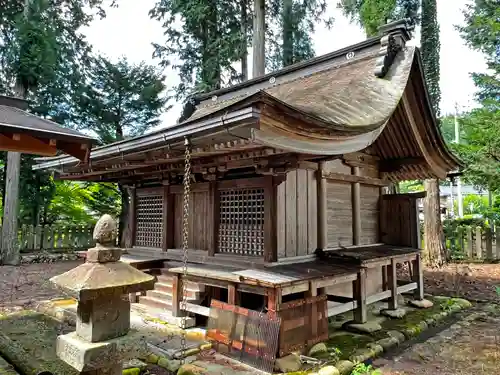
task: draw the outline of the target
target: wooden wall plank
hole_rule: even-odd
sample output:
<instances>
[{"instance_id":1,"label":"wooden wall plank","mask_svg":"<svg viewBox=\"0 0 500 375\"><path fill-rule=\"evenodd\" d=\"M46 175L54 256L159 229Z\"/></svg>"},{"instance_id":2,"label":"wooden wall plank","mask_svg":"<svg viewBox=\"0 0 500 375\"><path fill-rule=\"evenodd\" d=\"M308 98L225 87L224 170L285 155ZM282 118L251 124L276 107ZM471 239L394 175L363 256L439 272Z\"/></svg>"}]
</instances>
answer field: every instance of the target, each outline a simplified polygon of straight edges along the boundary
<instances>
[{"instance_id":1,"label":"wooden wall plank","mask_svg":"<svg viewBox=\"0 0 500 375\"><path fill-rule=\"evenodd\" d=\"M327 188L327 211L328 247L348 246L352 245L352 216L351 193L351 184L349 183L336 182L328 181Z\"/></svg>"},{"instance_id":2,"label":"wooden wall plank","mask_svg":"<svg viewBox=\"0 0 500 375\"><path fill-rule=\"evenodd\" d=\"M380 242L379 239L379 208L380 190L378 187L365 185L361 185L361 189L360 193L361 197L361 235L360 244L371 244Z\"/></svg>"},{"instance_id":3,"label":"wooden wall plank","mask_svg":"<svg viewBox=\"0 0 500 375\"><path fill-rule=\"evenodd\" d=\"M296 201L297 209L296 219L297 223L297 248L296 255L302 256L307 254L308 246L308 203L307 182L308 184L307 175L307 170L301 169L296 170L297 176L297 185L296 183L297 191Z\"/></svg>"},{"instance_id":4,"label":"wooden wall plank","mask_svg":"<svg viewBox=\"0 0 500 375\"><path fill-rule=\"evenodd\" d=\"M287 174L286 187L286 257L292 257L297 255L297 171L292 171Z\"/></svg>"}]
</instances>

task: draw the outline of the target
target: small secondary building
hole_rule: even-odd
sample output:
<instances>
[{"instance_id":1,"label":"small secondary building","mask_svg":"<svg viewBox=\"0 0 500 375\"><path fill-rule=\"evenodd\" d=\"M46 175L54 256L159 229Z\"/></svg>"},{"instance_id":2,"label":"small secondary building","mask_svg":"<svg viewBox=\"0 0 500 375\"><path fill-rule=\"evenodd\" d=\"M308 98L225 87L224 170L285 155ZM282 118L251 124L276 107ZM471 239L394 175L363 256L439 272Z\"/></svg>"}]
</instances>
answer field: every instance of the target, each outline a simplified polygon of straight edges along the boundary
<instances>
[{"instance_id":1,"label":"small secondary building","mask_svg":"<svg viewBox=\"0 0 500 375\"><path fill-rule=\"evenodd\" d=\"M420 260L417 200L422 194L383 195L381 189L392 182L412 179L445 178L448 172L457 168L458 162L446 147L439 131L426 89L419 49L406 44L410 36L405 24L397 21L382 28L380 36L237 85L193 98L188 107L189 117L180 124L146 135L95 149L88 163L80 163L70 156L45 160L36 168L57 169L60 178L69 180L115 182L128 186L131 196L127 239L128 261L159 275L155 290L139 297L139 307L172 312L173 319L188 313L192 324L196 315L207 316L212 299L252 309L264 308L268 313L282 317L279 351L280 356L326 338L326 317L354 309L357 322L366 322L367 304L389 298L391 308L397 308L397 294L414 290L417 298L423 298ZM188 265L184 274L182 252L184 207L182 182L185 168L185 138L191 145L190 201L188 208ZM396 265L402 262L413 263L413 281L405 286L396 281ZM185 311L181 311L179 281L189 281Z\"/></svg>"}]
</instances>

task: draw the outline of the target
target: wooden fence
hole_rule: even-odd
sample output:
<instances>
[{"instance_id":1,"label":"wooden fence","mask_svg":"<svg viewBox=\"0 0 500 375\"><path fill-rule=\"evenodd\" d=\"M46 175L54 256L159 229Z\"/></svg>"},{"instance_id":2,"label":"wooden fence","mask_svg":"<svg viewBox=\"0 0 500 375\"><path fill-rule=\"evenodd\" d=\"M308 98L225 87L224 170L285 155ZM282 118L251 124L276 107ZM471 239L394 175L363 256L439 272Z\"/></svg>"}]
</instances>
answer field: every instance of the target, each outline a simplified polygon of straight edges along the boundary
<instances>
[{"instance_id":1,"label":"wooden fence","mask_svg":"<svg viewBox=\"0 0 500 375\"><path fill-rule=\"evenodd\" d=\"M45 250L49 251L69 249L79 250L86 249L94 245L93 236L93 225L87 226L70 226L66 227L58 226L47 226L43 227L23 226L19 229L18 235L18 239L21 252L33 252L41 250ZM1 234L1 225L0 232Z\"/></svg>"},{"instance_id":2,"label":"wooden fence","mask_svg":"<svg viewBox=\"0 0 500 375\"><path fill-rule=\"evenodd\" d=\"M465 226L459 226L454 232L445 234L446 245L447 247L455 258L485 260L496 260L500 259L500 226L493 229L488 227L488 228Z\"/></svg>"}]
</instances>

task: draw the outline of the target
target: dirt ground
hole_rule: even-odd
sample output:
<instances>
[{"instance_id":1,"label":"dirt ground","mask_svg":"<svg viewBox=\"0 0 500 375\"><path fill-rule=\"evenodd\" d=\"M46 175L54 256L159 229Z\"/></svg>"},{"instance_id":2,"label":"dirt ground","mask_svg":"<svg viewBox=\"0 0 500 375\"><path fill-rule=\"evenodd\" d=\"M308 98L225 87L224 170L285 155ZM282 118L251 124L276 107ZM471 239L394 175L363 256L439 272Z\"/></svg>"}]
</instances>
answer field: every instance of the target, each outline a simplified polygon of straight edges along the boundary
<instances>
[{"instance_id":1,"label":"dirt ground","mask_svg":"<svg viewBox=\"0 0 500 375\"><path fill-rule=\"evenodd\" d=\"M391 359L380 358L374 361L374 367L378 368L385 375L467 375L471 374L482 375L495 375L499 373L498 367L500 362L500 305L484 304L476 305L476 311L464 316L464 318L432 337L421 343L415 344L402 353Z\"/></svg>"},{"instance_id":2,"label":"dirt ground","mask_svg":"<svg viewBox=\"0 0 500 375\"><path fill-rule=\"evenodd\" d=\"M37 301L50 299L58 297L62 295L61 291L57 290L49 281L51 277L65 272L81 264L81 261L67 261L65 262L34 264L27 264L16 267L12 266L0 266L0 309L4 310L10 307L15 306L29 307L34 305Z\"/></svg>"}]
</instances>

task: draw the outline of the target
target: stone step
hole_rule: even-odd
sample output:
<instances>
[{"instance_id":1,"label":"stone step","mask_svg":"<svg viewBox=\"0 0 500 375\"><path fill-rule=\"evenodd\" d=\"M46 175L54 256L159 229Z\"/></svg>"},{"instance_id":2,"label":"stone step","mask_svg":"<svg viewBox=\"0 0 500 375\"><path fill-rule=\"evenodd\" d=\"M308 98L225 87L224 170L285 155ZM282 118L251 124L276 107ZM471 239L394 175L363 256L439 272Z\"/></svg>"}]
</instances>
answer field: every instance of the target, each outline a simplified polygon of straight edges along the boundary
<instances>
[{"instance_id":1,"label":"stone step","mask_svg":"<svg viewBox=\"0 0 500 375\"><path fill-rule=\"evenodd\" d=\"M149 296L139 296L139 304L154 308L159 309L170 312L171 310L171 299L170 301Z\"/></svg>"},{"instance_id":2,"label":"stone step","mask_svg":"<svg viewBox=\"0 0 500 375\"><path fill-rule=\"evenodd\" d=\"M171 284L161 283L163 282L157 282L156 284L155 282L154 290L172 295L172 291L173 289ZM184 295L192 299L199 299L201 294L204 293L200 291L195 289L195 290L189 288L189 284L184 292Z\"/></svg>"},{"instance_id":3,"label":"stone step","mask_svg":"<svg viewBox=\"0 0 500 375\"><path fill-rule=\"evenodd\" d=\"M172 294L168 293L158 290L154 289L156 290L149 290L146 292L146 296L152 297L163 300L167 301L171 301L172 299ZM187 296L186 300L190 302L192 302L197 303L201 301L200 293L196 292L192 292L195 293L199 293L193 297Z\"/></svg>"},{"instance_id":4,"label":"stone step","mask_svg":"<svg viewBox=\"0 0 500 375\"><path fill-rule=\"evenodd\" d=\"M160 275L156 275L157 279L157 283L160 283L164 285L172 285L173 279L171 275L159 274ZM187 288L192 291L204 292L205 290L205 285L188 281L186 284Z\"/></svg>"},{"instance_id":5,"label":"stone step","mask_svg":"<svg viewBox=\"0 0 500 375\"><path fill-rule=\"evenodd\" d=\"M182 317L173 317L170 310L166 310L163 308L159 308L141 303L133 303L131 306L132 310L141 316L147 318L154 318L167 323L176 325L181 327ZM196 321L194 317L186 317L186 328L193 327L196 325Z\"/></svg>"}]
</instances>

